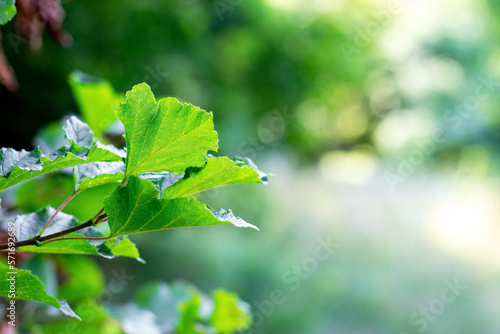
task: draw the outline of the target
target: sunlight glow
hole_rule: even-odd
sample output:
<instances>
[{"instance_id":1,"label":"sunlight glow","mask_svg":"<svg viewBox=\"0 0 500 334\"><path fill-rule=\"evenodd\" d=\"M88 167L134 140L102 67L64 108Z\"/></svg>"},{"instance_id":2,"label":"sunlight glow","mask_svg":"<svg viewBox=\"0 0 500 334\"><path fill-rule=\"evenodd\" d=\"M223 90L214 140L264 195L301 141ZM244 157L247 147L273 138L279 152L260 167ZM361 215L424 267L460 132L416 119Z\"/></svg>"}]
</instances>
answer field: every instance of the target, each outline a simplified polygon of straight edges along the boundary
<instances>
[{"instance_id":1,"label":"sunlight glow","mask_svg":"<svg viewBox=\"0 0 500 334\"><path fill-rule=\"evenodd\" d=\"M343 182L355 184L361 184L366 182L373 174L376 168L377 160L372 154L361 151L346 152L338 151L327 152L321 159L320 164L320 169L324 177L336 182Z\"/></svg>"},{"instance_id":2,"label":"sunlight glow","mask_svg":"<svg viewBox=\"0 0 500 334\"><path fill-rule=\"evenodd\" d=\"M428 223L429 238L447 250L458 253L462 256L488 262L497 258L498 245L499 241L499 232L497 226L498 209L496 204L498 200L496 195L492 192L486 189L477 189L458 195L450 196L436 203L430 215Z\"/></svg>"}]
</instances>

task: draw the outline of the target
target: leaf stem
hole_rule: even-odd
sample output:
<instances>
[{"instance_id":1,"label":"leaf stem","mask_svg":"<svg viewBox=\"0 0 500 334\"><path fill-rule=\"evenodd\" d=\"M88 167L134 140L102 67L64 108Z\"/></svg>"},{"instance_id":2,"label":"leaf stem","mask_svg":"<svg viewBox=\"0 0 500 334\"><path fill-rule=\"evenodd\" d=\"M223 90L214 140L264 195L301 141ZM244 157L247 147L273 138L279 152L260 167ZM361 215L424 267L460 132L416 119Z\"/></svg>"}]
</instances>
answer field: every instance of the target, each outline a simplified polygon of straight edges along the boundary
<instances>
[{"instance_id":1,"label":"leaf stem","mask_svg":"<svg viewBox=\"0 0 500 334\"><path fill-rule=\"evenodd\" d=\"M125 186L127 183L129 178L128 175L125 175L121 183L122 186Z\"/></svg>"},{"instance_id":2,"label":"leaf stem","mask_svg":"<svg viewBox=\"0 0 500 334\"><path fill-rule=\"evenodd\" d=\"M70 240L106 240L112 238L112 236L107 236L105 237L64 237L52 239L45 241L44 244L45 244L57 241Z\"/></svg>"},{"instance_id":3,"label":"leaf stem","mask_svg":"<svg viewBox=\"0 0 500 334\"><path fill-rule=\"evenodd\" d=\"M37 235L37 237L42 236L43 232L47 229L50 224L59 212L61 212L64 207L78 194L78 191L73 191L69 196L59 207Z\"/></svg>"}]
</instances>

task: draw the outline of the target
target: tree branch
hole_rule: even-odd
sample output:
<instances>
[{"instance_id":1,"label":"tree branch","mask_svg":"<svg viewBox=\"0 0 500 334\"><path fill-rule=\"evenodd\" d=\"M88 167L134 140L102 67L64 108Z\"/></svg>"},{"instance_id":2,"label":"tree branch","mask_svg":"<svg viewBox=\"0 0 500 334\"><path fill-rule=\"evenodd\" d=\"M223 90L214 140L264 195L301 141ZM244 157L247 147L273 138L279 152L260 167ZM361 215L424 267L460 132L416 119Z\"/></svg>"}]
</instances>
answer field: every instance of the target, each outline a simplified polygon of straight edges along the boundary
<instances>
[{"instance_id":1,"label":"tree branch","mask_svg":"<svg viewBox=\"0 0 500 334\"><path fill-rule=\"evenodd\" d=\"M15 242L14 247L18 248L18 247L30 245L38 245L43 242L58 238L73 232L81 230L88 227L94 226L96 223L101 221L106 218L106 214L103 214L96 219L98 220L91 219L86 222L68 229L64 230L46 236L40 237L42 236L37 236L27 240ZM9 248L8 243L4 244L0 244L0 250L4 250Z\"/></svg>"}]
</instances>

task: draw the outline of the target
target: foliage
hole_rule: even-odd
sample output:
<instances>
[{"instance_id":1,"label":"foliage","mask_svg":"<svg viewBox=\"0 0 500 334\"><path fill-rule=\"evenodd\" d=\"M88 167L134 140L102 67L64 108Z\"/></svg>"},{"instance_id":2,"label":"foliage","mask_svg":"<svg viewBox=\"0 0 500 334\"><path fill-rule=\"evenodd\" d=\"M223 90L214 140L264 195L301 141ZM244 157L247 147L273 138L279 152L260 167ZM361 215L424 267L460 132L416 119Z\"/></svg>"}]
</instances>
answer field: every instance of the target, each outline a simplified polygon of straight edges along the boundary
<instances>
[{"instance_id":1,"label":"foliage","mask_svg":"<svg viewBox=\"0 0 500 334\"><path fill-rule=\"evenodd\" d=\"M41 140L42 146L30 151L3 148L0 152L0 192L28 180L20 188L20 208L40 208L35 212L20 214L14 219L17 252L53 254L54 262L35 257L37 265L30 265L34 271L16 269L18 292L14 298L45 302L72 316L82 318L86 325L64 320L42 326L42 333L56 332L63 326L71 326L90 333L94 327L104 324L109 332L134 332L129 326L131 309L140 309L144 312L156 312L157 321L163 321L164 311L150 309L154 303L170 303L170 311L179 315L170 319L169 326L178 333L232 332L250 326L249 308L234 295L221 291L215 291L213 301L203 296L193 287L172 288L184 291L181 299L154 300L155 294L145 298L147 290L141 290L139 304L107 305L105 311L95 300L106 290L98 266L81 255L99 255L109 259L119 256L134 258L142 262L135 244L125 235L180 227L231 224L238 227L256 227L235 216L230 210L215 210L191 196L197 193L218 186L241 183L267 183L269 177L259 170L249 159L239 158L233 161L225 157L214 157L207 152L218 150L218 139L213 127L212 114L192 105L170 98L156 100L148 84L139 84L126 94L126 99L115 108L117 117L124 125L126 147L122 149L109 144L105 145L98 140L89 126L73 115L64 122L64 138L52 139L53 143L64 143L60 146ZM74 73L69 79L85 119L90 119L102 140L107 140L106 134L116 121L109 118L109 106L120 99L105 81L89 80L82 73ZM105 186L111 187L101 203L102 209L93 215L87 212L83 221L62 210L79 195ZM71 191L57 210L36 199L32 205L29 197L38 193L38 185L44 185L40 196L52 195L60 182L39 183L38 179L50 181L53 172L63 173L59 178L66 180L65 173L69 168L74 182L62 184ZM58 286L56 293L60 300L47 293L37 274L47 281L48 286ZM0 296L9 297L7 281L3 280ZM61 282L46 273L58 271L65 278ZM212 312L206 314L201 307L206 303L212 304ZM9 267L3 263L0 268L4 277L8 274ZM74 314L64 300L77 304ZM13 252L12 244L3 244L0 248ZM98 117L102 112L104 121L99 123ZM159 285L148 289L160 289Z\"/></svg>"},{"instance_id":2,"label":"foliage","mask_svg":"<svg viewBox=\"0 0 500 334\"><path fill-rule=\"evenodd\" d=\"M79 304L75 311L82 316L82 321L67 319L62 320L42 326L42 333L57 333L68 328L80 329L85 333L135 333L164 334L183 333L187 334L202 333L232 333L239 330L247 329L251 323L251 319L249 315L249 306L230 293L223 290L217 290L212 293L213 297L208 297L193 286L180 282L169 285L157 282L146 285L136 292L133 300L125 304L107 304L103 307L88 299ZM222 324L219 320L214 321L214 317L222 320Z\"/></svg>"}]
</instances>

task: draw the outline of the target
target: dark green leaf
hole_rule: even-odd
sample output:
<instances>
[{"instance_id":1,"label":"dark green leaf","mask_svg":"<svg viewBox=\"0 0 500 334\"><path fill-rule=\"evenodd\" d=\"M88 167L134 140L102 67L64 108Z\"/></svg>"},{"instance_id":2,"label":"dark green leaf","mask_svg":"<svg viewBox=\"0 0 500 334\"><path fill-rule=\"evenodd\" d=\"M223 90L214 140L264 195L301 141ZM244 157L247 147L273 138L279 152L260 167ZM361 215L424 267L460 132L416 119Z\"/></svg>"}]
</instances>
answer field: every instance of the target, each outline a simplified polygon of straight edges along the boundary
<instances>
[{"instance_id":1,"label":"dark green leaf","mask_svg":"<svg viewBox=\"0 0 500 334\"><path fill-rule=\"evenodd\" d=\"M124 123L127 148L126 175L136 175L148 172L160 172L167 171L181 175L187 167L200 167L204 165L207 159L206 154L208 150L216 151L218 147L217 133L213 130L213 115L190 104L183 104L174 98L167 98L156 102L155 98L148 85L144 83L135 86L126 95L126 102L121 104L117 108L117 117Z\"/></svg>"},{"instance_id":2,"label":"dark green leaf","mask_svg":"<svg viewBox=\"0 0 500 334\"><path fill-rule=\"evenodd\" d=\"M128 234L166 229L178 227L214 225L233 223L237 227L256 227L245 222L240 218L235 217L229 212L218 210L214 218L214 213L204 204L192 198L158 199L158 191L151 182L131 176L126 186L119 186L105 201L105 209L108 214L108 221L112 236L118 236Z\"/></svg>"}]
</instances>

